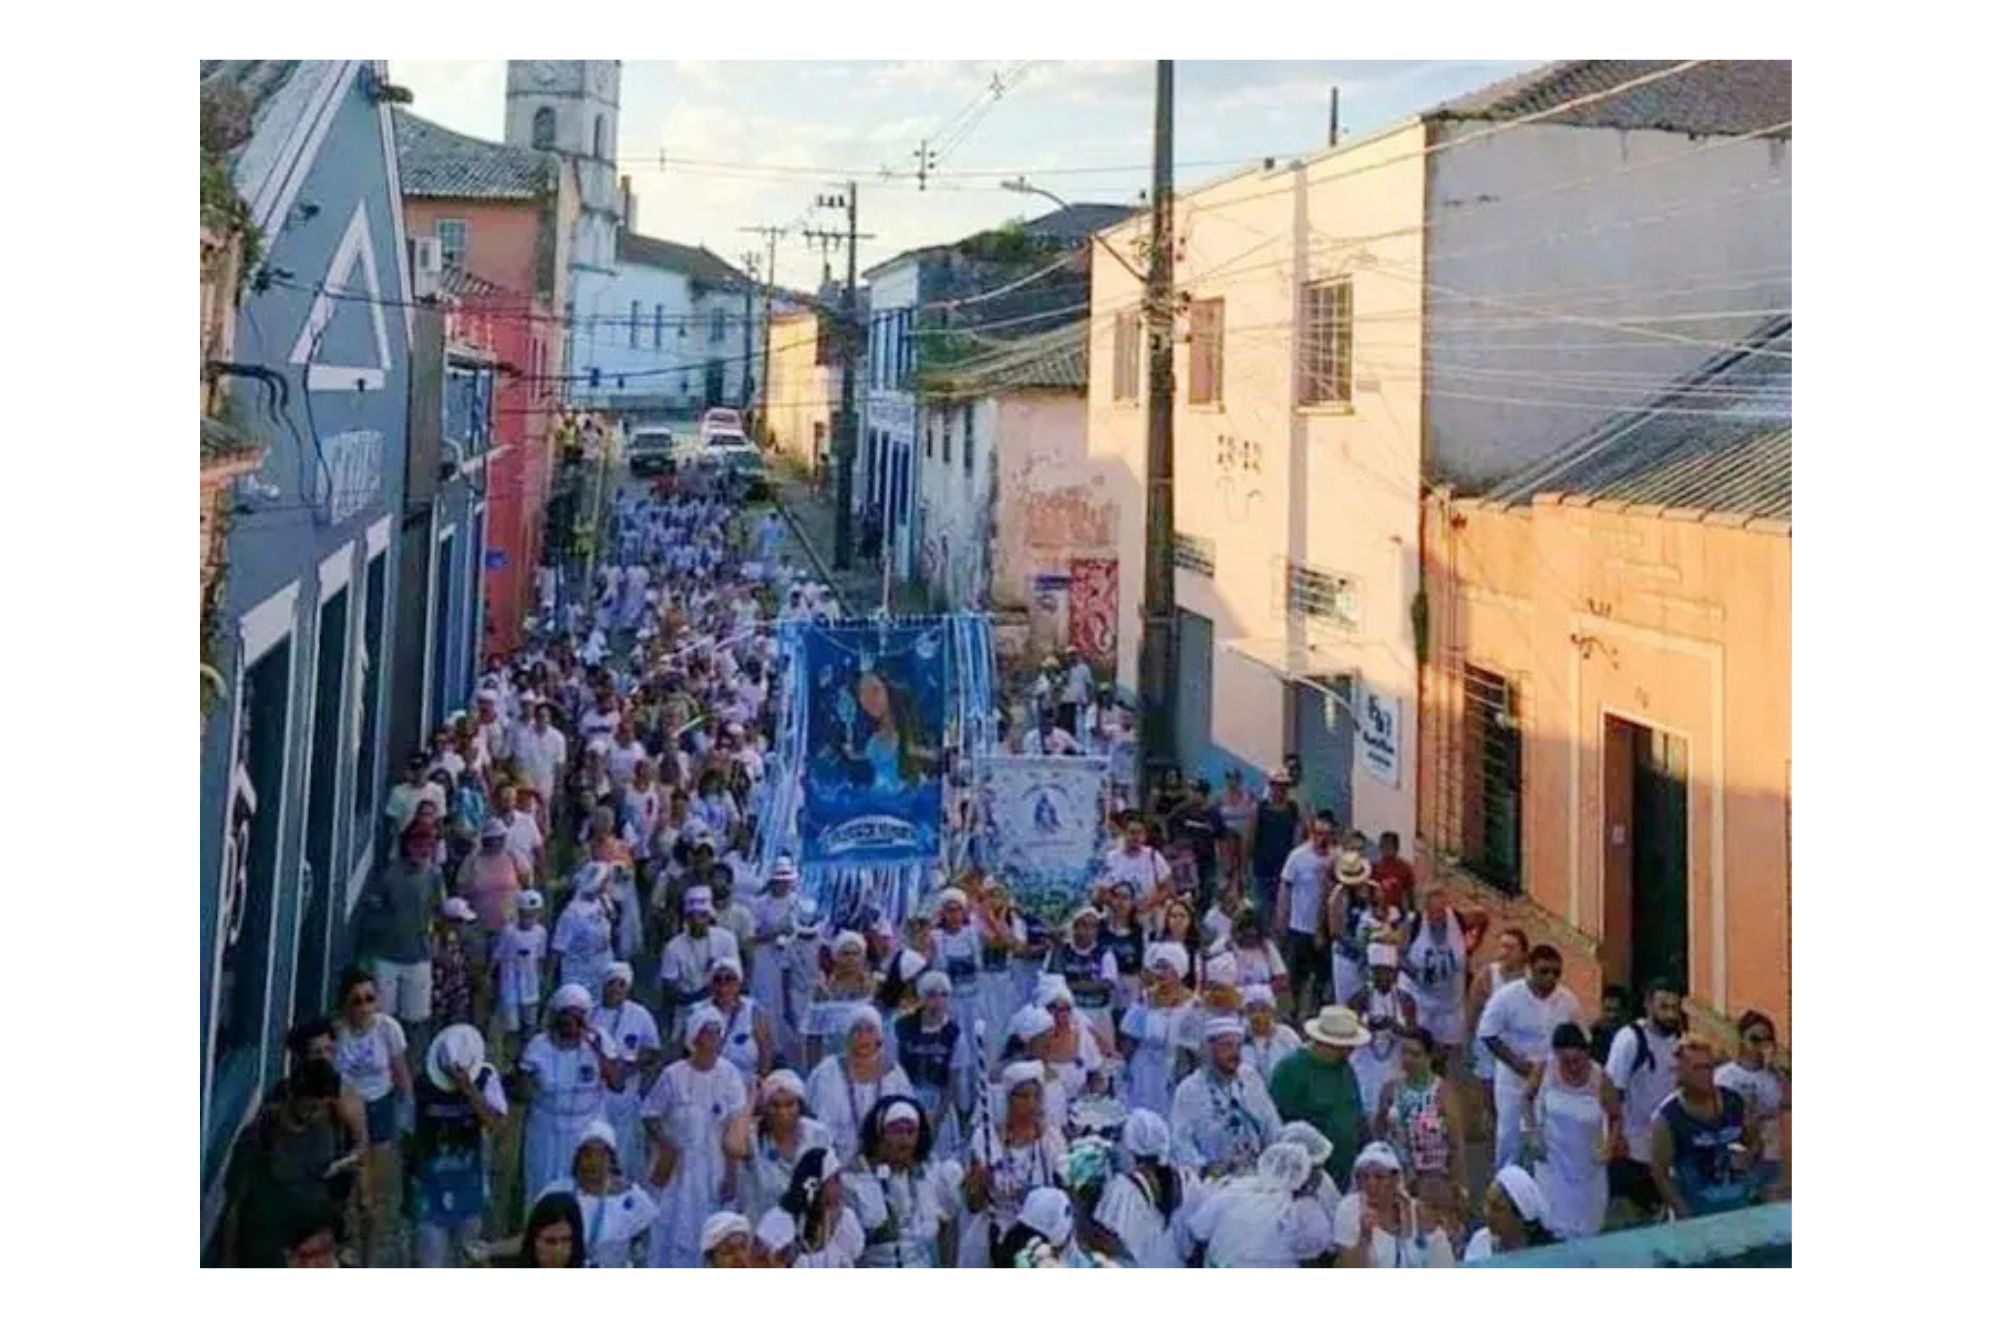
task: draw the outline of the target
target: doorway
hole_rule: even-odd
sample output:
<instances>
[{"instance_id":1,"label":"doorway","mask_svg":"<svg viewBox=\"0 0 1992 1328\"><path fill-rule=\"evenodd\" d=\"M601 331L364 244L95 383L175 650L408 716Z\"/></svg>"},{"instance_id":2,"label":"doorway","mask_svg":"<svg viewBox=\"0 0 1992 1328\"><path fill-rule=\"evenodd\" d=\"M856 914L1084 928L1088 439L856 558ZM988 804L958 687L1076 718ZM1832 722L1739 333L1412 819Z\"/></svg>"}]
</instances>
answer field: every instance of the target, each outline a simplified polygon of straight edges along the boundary
<instances>
[{"instance_id":1,"label":"doorway","mask_svg":"<svg viewBox=\"0 0 1992 1328\"><path fill-rule=\"evenodd\" d=\"M1211 737L1214 630L1213 620L1179 608L1177 612L1177 686L1173 719L1177 764L1187 780L1205 776Z\"/></svg>"},{"instance_id":2,"label":"doorway","mask_svg":"<svg viewBox=\"0 0 1992 1328\"><path fill-rule=\"evenodd\" d=\"M1636 990L1655 977L1667 976L1684 983L1689 981L1688 743L1685 737L1606 715L1604 809L1607 950L1626 981Z\"/></svg>"},{"instance_id":3,"label":"doorway","mask_svg":"<svg viewBox=\"0 0 1992 1328\"><path fill-rule=\"evenodd\" d=\"M294 1007L316 1013L324 1007L333 895L338 888L334 880L334 840L345 689L348 636L349 590L341 587L320 606L317 636L317 664L312 713L312 739L307 800L305 851L304 924L299 945L298 974L293 986Z\"/></svg>"},{"instance_id":4,"label":"doorway","mask_svg":"<svg viewBox=\"0 0 1992 1328\"><path fill-rule=\"evenodd\" d=\"M1301 756L1301 776L1295 792L1316 812L1327 812L1343 830L1352 826L1353 791L1352 784L1356 724L1353 715L1353 678L1345 674L1316 676L1302 681L1289 681L1286 686L1287 750Z\"/></svg>"}]
</instances>

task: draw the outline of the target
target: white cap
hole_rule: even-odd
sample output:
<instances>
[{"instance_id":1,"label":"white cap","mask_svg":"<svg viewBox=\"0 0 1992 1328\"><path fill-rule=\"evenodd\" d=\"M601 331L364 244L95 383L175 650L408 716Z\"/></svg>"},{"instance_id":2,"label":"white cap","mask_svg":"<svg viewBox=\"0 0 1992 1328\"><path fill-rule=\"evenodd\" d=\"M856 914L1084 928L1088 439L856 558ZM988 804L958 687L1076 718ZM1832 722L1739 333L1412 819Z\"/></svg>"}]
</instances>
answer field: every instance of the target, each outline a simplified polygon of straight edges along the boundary
<instances>
[{"instance_id":1,"label":"white cap","mask_svg":"<svg viewBox=\"0 0 1992 1328\"><path fill-rule=\"evenodd\" d=\"M475 921L476 913L469 901L460 897L453 896L446 899L441 908L441 913L444 918L462 922Z\"/></svg>"}]
</instances>

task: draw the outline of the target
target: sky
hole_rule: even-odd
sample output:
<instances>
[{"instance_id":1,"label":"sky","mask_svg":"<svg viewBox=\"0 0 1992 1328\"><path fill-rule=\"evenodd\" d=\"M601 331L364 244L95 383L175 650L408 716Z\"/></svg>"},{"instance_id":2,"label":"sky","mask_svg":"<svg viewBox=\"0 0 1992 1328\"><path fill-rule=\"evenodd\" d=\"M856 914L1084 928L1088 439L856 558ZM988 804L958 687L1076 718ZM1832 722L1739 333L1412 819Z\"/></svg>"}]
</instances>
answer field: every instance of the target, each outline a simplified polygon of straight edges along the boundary
<instances>
[{"instance_id":1,"label":"sky","mask_svg":"<svg viewBox=\"0 0 1992 1328\"><path fill-rule=\"evenodd\" d=\"M859 245L860 270L910 248L958 239L1013 218L1037 215L1056 206L1040 197L1004 191L998 181L1019 174L1070 202L1134 203L1149 177L1154 63L1142 60L950 61L680 61L624 62L617 158L633 182L639 232L705 246L738 266L747 252L765 253L765 240L742 227L784 226L775 271L780 284L813 290L822 279L822 259L797 232L803 227L836 228L842 215L812 211L815 196L848 178L859 182L859 229L876 237ZM1268 157L1289 158L1326 146L1330 87L1340 87L1340 121L1345 139L1381 129L1425 107L1504 78L1539 61L1177 61L1175 151L1178 189ZM391 77L414 93L413 112L461 132L503 139L505 67L503 61L393 61ZM937 150L924 193L913 176L922 139Z\"/></svg>"}]
</instances>

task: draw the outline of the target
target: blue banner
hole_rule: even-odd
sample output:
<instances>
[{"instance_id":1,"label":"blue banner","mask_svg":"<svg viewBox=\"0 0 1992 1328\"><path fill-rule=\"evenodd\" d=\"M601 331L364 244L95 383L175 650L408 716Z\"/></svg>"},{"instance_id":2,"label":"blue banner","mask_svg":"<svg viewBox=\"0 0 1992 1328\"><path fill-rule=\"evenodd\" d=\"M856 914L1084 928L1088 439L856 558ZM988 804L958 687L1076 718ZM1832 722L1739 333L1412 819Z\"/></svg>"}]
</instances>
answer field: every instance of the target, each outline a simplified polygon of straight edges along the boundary
<instances>
[{"instance_id":1,"label":"blue banner","mask_svg":"<svg viewBox=\"0 0 1992 1328\"><path fill-rule=\"evenodd\" d=\"M1100 868L1105 848L1104 810L1109 781L1109 763L1105 757L991 756L985 760L985 795L994 873L1006 884L1023 909L1055 925L1085 898Z\"/></svg>"},{"instance_id":2,"label":"blue banner","mask_svg":"<svg viewBox=\"0 0 1992 1328\"><path fill-rule=\"evenodd\" d=\"M799 831L804 865L837 867L872 866L934 859L940 851L944 748L947 733L951 656L948 625L942 619L909 626L882 623L809 625L799 630L803 748Z\"/></svg>"}]
</instances>

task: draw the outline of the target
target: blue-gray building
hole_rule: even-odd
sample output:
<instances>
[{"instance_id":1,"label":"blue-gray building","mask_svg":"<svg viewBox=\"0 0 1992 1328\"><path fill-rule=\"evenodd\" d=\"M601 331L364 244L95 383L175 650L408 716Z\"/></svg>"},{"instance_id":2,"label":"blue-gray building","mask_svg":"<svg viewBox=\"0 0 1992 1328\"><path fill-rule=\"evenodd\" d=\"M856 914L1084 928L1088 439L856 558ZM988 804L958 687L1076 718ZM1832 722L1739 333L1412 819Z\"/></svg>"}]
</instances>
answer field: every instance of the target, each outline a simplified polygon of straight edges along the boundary
<instances>
[{"instance_id":1,"label":"blue-gray building","mask_svg":"<svg viewBox=\"0 0 1992 1328\"><path fill-rule=\"evenodd\" d=\"M229 1147L283 1069L283 1038L295 1012L319 1009L345 943L345 923L372 863L374 830L390 773L384 720L399 598L426 590L399 582L396 555L408 460L412 305L384 61L202 61L202 103L226 104L244 129L226 157L232 181L260 236L261 255L243 295L231 361L205 367L229 385L233 417L265 447L261 467L230 494L218 647L212 658L225 690L203 719L201 750L200 974L201 1142L204 1235L216 1219Z\"/></svg>"}]
</instances>

